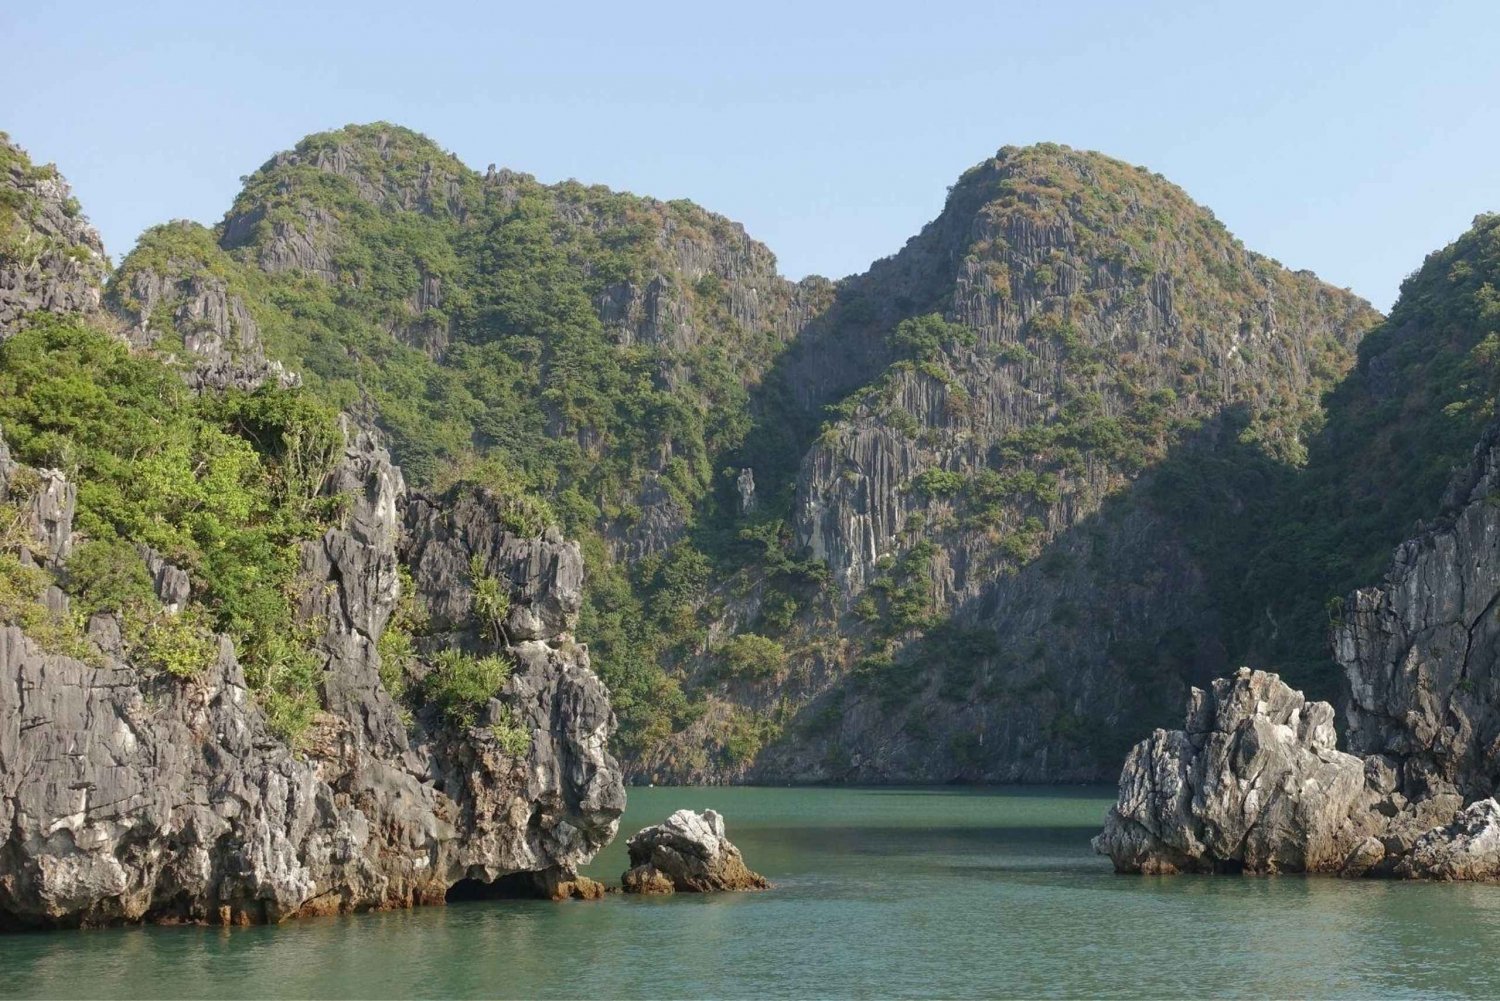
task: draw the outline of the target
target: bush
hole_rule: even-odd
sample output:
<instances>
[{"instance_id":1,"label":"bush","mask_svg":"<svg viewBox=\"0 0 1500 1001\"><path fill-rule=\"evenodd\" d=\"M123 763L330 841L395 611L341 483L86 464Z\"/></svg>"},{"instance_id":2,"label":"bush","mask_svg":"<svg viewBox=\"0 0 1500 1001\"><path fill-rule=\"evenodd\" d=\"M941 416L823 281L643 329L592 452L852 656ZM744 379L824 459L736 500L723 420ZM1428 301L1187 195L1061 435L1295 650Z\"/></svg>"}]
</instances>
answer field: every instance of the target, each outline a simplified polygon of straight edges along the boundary
<instances>
[{"instance_id":1,"label":"bush","mask_svg":"<svg viewBox=\"0 0 1500 1001\"><path fill-rule=\"evenodd\" d=\"M485 633L492 642L498 642L505 638L504 624L511 608L511 596L508 584L486 573L483 558L476 553L470 560L470 572L474 590L473 606L476 617L480 620Z\"/></svg>"},{"instance_id":2,"label":"bush","mask_svg":"<svg viewBox=\"0 0 1500 1001\"><path fill-rule=\"evenodd\" d=\"M775 676L785 667L786 654L781 644L768 638L750 633L735 635L721 646L717 652L723 676L743 680L758 680Z\"/></svg>"},{"instance_id":3,"label":"bush","mask_svg":"<svg viewBox=\"0 0 1500 1001\"><path fill-rule=\"evenodd\" d=\"M912 480L912 490L929 497L947 497L956 494L963 489L966 481L964 474L960 472L940 469L930 469L924 471Z\"/></svg>"},{"instance_id":4,"label":"bush","mask_svg":"<svg viewBox=\"0 0 1500 1001\"><path fill-rule=\"evenodd\" d=\"M972 346L975 342L975 334L965 325L947 322L940 314L934 313L901 321L891 336L890 345L900 355L918 360L932 360L941 354L959 346Z\"/></svg>"},{"instance_id":5,"label":"bush","mask_svg":"<svg viewBox=\"0 0 1500 1001\"><path fill-rule=\"evenodd\" d=\"M166 672L180 678L193 679L203 674L217 656L218 642L199 611L190 609L176 615L162 612L144 624L131 651L132 659L141 666Z\"/></svg>"},{"instance_id":6,"label":"bush","mask_svg":"<svg viewBox=\"0 0 1500 1001\"><path fill-rule=\"evenodd\" d=\"M532 741L531 731L520 721L514 711L508 706L502 709L500 720L491 726L492 735L499 745L503 753L513 757L523 757L529 753Z\"/></svg>"},{"instance_id":7,"label":"bush","mask_svg":"<svg viewBox=\"0 0 1500 1001\"><path fill-rule=\"evenodd\" d=\"M510 677L512 665L506 658L499 656L475 657L452 647L434 655L432 672L425 679L426 701L439 706L450 721L460 726L472 726L479 712L499 691Z\"/></svg>"},{"instance_id":8,"label":"bush","mask_svg":"<svg viewBox=\"0 0 1500 1001\"><path fill-rule=\"evenodd\" d=\"M150 574L141 555L134 545L121 539L87 541L76 549L67 563L67 590L73 598L73 608L85 617L97 612L124 612L140 607L150 607L158 604Z\"/></svg>"}]
</instances>

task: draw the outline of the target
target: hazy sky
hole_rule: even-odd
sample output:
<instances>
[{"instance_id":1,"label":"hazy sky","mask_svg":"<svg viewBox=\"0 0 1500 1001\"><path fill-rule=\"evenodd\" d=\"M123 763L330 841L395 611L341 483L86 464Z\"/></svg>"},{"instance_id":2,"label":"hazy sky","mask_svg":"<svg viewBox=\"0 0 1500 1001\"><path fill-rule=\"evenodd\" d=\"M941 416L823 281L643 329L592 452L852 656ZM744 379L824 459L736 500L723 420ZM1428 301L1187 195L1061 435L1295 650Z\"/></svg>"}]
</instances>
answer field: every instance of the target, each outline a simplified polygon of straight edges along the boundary
<instances>
[{"instance_id":1,"label":"hazy sky","mask_svg":"<svg viewBox=\"0 0 1500 1001\"><path fill-rule=\"evenodd\" d=\"M940 209L948 184L1000 146L1050 140L1106 152L1163 173L1213 210L1248 246L1389 306L1402 277L1486 210L1500 210L1500 0L1179 2L772 2L467 4L376 0L355 4L154 2L1 3L1 126L38 159L59 163L117 260L146 226L175 217L217 222L246 174L311 131L382 118L423 131L481 171L491 161L552 181L570 177L665 198L687 197L739 221L774 250L788 276L850 274L895 251Z\"/></svg>"}]
</instances>

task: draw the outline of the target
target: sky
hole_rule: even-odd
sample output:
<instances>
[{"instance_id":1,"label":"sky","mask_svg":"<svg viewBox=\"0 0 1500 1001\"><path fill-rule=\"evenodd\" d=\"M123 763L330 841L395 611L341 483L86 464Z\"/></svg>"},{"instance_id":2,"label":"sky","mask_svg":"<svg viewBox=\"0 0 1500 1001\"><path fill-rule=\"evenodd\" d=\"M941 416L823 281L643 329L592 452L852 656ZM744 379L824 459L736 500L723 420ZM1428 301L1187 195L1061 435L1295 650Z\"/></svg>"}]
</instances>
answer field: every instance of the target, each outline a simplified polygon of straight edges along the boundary
<instances>
[{"instance_id":1,"label":"sky","mask_svg":"<svg viewBox=\"0 0 1500 1001\"><path fill-rule=\"evenodd\" d=\"M1402 279L1485 211L1500 211L1500 1L1349 0L978 2L636 2L470 3L365 0L359 4L154 2L1 3L0 126L38 160L58 163L117 261L145 227L177 217L217 223L247 173L306 134L353 122L392 121L425 133L479 171L492 162L551 181L573 178L663 198L688 198L738 221L775 252L783 274L845 276L895 252L940 210L949 184L1003 145L1050 141L1101 151L1162 173L1212 210L1249 247L1390 307Z\"/></svg>"}]
</instances>

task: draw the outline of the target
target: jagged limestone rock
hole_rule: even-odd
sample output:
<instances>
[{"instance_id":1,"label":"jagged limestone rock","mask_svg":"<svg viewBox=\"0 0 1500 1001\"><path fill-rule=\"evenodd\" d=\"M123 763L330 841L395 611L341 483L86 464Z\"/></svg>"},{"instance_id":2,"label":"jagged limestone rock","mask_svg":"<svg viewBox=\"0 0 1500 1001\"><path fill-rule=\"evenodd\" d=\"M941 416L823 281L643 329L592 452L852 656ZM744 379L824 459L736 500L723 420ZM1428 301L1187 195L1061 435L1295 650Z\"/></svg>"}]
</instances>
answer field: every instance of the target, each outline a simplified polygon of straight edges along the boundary
<instances>
[{"instance_id":1,"label":"jagged limestone rock","mask_svg":"<svg viewBox=\"0 0 1500 1001\"><path fill-rule=\"evenodd\" d=\"M23 547L25 558L40 565L58 567L70 555L73 544L73 523L77 499L77 488L61 471L32 469L13 460L0 427L0 502L20 507L23 520L21 532L31 541Z\"/></svg>"},{"instance_id":2,"label":"jagged limestone rock","mask_svg":"<svg viewBox=\"0 0 1500 1001\"><path fill-rule=\"evenodd\" d=\"M265 383L290 388L300 384L300 376L287 371L282 363L267 357L258 324L242 297L231 292L226 280L200 261L184 256L172 256L164 265L133 268L112 286L111 305L125 318L127 339L137 348L156 350L163 355L176 353L163 340L174 333L181 341L182 376L188 385L199 391L234 389L251 390ZM197 224L178 222L169 225L193 233ZM171 323L161 330L155 321L165 315Z\"/></svg>"},{"instance_id":3,"label":"jagged limestone rock","mask_svg":"<svg viewBox=\"0 0 1500 1001\"><path fill-rule=\"evenodd\" d=\"M628 841L631 868L621 876L624 892L647 894L765 889L771 885L764 877L748 869L738 848L726 838L723 817L711 809L700 813L684 809L673 813L664 823L643 829Z\"/></svg>"},{"instance_id":4,"label":"jagged limestone rock","mask_svg":"<svg viewBox=\"0 0 1500 1001\"><path fill-rule=\"evenodd\" d=\"M221 638L213 666L190 681L143 670L123 659L119 624L112 615L95 615L88 626L100 663L45 652L13 625L0 628L0 779L0 927L76 926L143 920L248 923L343 911L440 903L455 883L530 874L556 896L594 896L598 887L576 876L577 868L613 837L625 802L621 774L605 747L615 724L605 689L589 669L586 651L558 628L566 620L540 618L534 636L514 648L515 669L483 719L468 728L418 720L408 732L380 681L377 642L397 595L396 551L403 538L401 474L368 435L354 435L332 486L352 500L346 524L304 547L304 568L313 584L302 620L323 629L325 708L297 754L269 731L227 639ZM517 579L525 567L558 564L557 550L576 555L561 539L507 540ZM147 553L162 600L185 597L178 569ZM574 593L553 601L539 575L524 598L535 606L577 607ZM492 730L502 717L530 737L524 753L501 744ZM408 544L429 553L435 543L418 523ZM442 582L418 569L418 588ZM452 625L476 633L480 626L470 619Z\"/></svg>"},{"instance_id":5,"label":"jagged limestone rock","mask_svg":"<svg viewBox=\"0 0 1500 1001\"><path fill-rule=\"evenodd\" d=\"M502 628L507 638L517 642L567 634L574 630L583 599L583 561L580 546L550 529L540 540L523 538L506 527L503 513L504 499L485 489L459 487L434 500L417 494L407 504L405 515L409 540L404 555L427 598L434 629L447 629L472 618L476 582L472 573L472 561L477 556L489 575L504 578L514 594Z\"/></svg>"},{"instance_id":6,"label":"jagged limestone rock","mask_svg":"<svg viewBox=\"0 0 1500 1001\"><path fill-rule=\"evenodd\" d=\"M0 132L0 224L0 341L15 331L27 314L39 311L58 313L91 313L98 309L109 264L98 234L83 217L68 185L53 167L33 165L26 153Z\"/></svg>"},{"instance_id":7,"label":"jagged limestone rock","mask_svg":"<svg viewBox=\"0 0 1500 1001\"><path fill-rule=\"evenodd\" d=\"M1417 839L1410 852L1397 866L1396 875L1445 880L1500 880L1500 804L1492 797L1469 804L1449 825L1429 831Z\"/></svg>"},{"instance_id":8,"label":"jagged limestone rock","mask_svg":"<svg viewBox=\"0 0 1500 1001\"><path fill-rule=\"evenodd\" d=\"M1195 688L1183 731L1159 730L1132 750L1121 776L1120 795L1094 845L1122 871L1162 873L1185 871L1313 872L1340 870L1352 851L1379 828L1368 809L1373 798L1366 789L1364 764L1359 758L1337 750L1331 705L1308 701L1273 674L1242 669L1232 678L1216 680L1209 692Z\"/></svg>"},{"instance_id":9,"label":"jagged limestone rock","mask_svg":"<svg viewBox=\"0 0 1500 1001\"><path fill-rule=\"evenodd\" d=\"M758 504L753 470L747 467L740 470L736 478L736 489L739 500L739 513L743 516L753 513L756 509Z\"/></svg>"},{"instance_id":10,"label":"jagged limestone rock","mask_svg":"<svg viewBox=\"0 0 1500 1001\"><path fill-rule=\"evenodd\" d=\"M1473 462L1451 485L1441 514L1430 529L1400 546L1383 585L1358 591L1346 603L1334 636L1335 655L1343 668L1349 692L1347 716L1349 747L1358 753L1387 755L1396 765L1399 789L1411 800L1430 795L1436 785L1449 785L1469 800L1492 795L1500 768L1500 565L1500 510L1493 501L1500 482L1500 428L1492 428L1477 446Z\"/></svg>"}]
</instances>

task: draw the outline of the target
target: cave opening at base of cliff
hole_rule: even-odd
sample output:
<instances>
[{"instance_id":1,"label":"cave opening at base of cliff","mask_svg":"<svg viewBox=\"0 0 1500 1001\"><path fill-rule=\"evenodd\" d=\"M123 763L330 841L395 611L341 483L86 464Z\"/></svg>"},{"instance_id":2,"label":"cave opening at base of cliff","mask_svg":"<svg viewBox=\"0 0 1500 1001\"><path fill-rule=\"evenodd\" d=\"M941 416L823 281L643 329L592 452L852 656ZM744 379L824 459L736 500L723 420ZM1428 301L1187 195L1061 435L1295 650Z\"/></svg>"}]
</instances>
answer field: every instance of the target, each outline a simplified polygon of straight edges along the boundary
<instances>
[{"instance_id":1,"label":"cave opening at base of cliff","mask_svg":"<svg viewBox=\"0 0 1500 1001\"><path fill-rule=\"evenodd\" d=\"M505 875L493 881L470 878L461 879L448 888L444 897L447 903L484 900L511 899L546 899L546 894L536 873L518 872Z\"/></svg>"}]
</instances>

